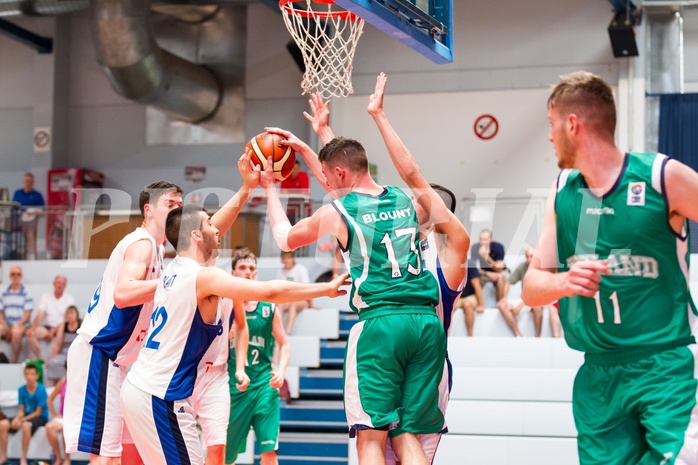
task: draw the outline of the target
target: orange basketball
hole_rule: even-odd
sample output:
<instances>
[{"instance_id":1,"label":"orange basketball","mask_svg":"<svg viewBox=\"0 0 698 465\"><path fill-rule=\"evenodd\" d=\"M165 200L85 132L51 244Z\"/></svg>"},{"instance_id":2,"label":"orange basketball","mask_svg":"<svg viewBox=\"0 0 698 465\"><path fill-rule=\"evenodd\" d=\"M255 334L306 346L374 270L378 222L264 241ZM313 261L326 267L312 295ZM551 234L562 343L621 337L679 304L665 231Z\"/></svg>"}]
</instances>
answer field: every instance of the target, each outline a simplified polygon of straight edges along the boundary
<instances>
[{"instance_id":1,"label":"orange basketball","mask_svg":"<svg viewBox=\"0 0 698 465\"><path fill-rule=\"evenodd\" d=\"M273 169L277 180L281 181L287 178L291 173L295 164L295 153L292 148L281 144L280 141L285 140L282 136L265 132L257 135L250 140L247 144L247 148L253 152L252 159L253 163L260 165L262 170L266 169L268 157L272 157L273 161Z\"/></svg>"}]
</instances>

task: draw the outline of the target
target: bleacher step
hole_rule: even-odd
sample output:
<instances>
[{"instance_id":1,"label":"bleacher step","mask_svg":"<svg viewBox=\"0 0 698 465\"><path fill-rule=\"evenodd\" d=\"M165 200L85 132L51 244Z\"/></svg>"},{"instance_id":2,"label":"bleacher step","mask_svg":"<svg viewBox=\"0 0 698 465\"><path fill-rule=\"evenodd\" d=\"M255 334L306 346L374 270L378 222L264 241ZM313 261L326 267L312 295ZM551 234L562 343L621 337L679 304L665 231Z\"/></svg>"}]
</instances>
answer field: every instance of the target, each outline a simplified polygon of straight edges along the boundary
<instances>
[{"instance_id":1,"label":"bleacher step","mask_svg":"<svg viewBox=\"0 0 698 465\"><path fill-rule=\"evenodd\" d=\"M340 323L339 332L340 336L344 337L348 337L351 329L359 320L358 314L348 311L340 311L340 316L339 325Z\"/></svg>"},{"instance_id":2,"label":"bleacher step","mask_svg":"<svg viewBox=\"0 0 698 465\"><path fill-rule=\"evenodd\" d=\"M520 465L524 464L547 465L566 465L579 463L576 439L572 438L516 437L506 437L483 435L470 435L466 436L447 434L442 437L434 462L439 465L461 465L465 463L493 465Z\"/></svg>"},{"instance_id":3,"label":"bleacher step","mask_svg":"<svg viewBox=\"0 0 698 465\"><path fill-rule=\"evenodd\" d=\"M332 341L322 340L320 347L320 360L321 366L343 366L346 347L346 341Z\"/></svg>"},{"instance_id":4,"label":"bleacher step","mask_svg":"<svg viewBox=\"0 0 698 465\"><path fill-rule=\"evenodd\" d=\"M346 418L342 401L314 401L302 400L294 401L289 405L282 399L280 417L282 430L317 430L321 431L334 430L340 430L345 431L347 428Z\"/></svg>"},{"instance_id":5,"label":"bleacher step","mask_svg":"<svg viewBox=\"0 0 698 465\"><path fill-rule=\"evenodd\" d=\"M522 338L506 337L496 338L492 337L486 338L448 337L448 353L453 366L460 367L478 367L485 368L489 367L512 368L556 368L577 369L582 365L584 357L583 353L570 349L563 339L549 338Z\"/></svg>"},{"instance_id":6,"label":"bleacher step","mask_svg":"<svg viewBox=\"0 0 698 465\"><path fill-rule=\"evenodd\" d=\"M300 392L301 396L320 396L341 398L343 393L343 374L341 370L301 369L300 374Z\"/></svg>"},{"instance_id":7,"label":"bleacher step","mask_svg":"<svg viewBox=\"0 0 698 465\"><path fill-rule=\"evenodd\" d=\"M278 453L279 465L297 465L311 463L315 465L328 464L336 465L346 464L348 460L348 434L334 433L319 434L311 433L281 433L279 439L279 448ZM254 454L258 456L258 450Z\"/></svg>"}]
</instances>

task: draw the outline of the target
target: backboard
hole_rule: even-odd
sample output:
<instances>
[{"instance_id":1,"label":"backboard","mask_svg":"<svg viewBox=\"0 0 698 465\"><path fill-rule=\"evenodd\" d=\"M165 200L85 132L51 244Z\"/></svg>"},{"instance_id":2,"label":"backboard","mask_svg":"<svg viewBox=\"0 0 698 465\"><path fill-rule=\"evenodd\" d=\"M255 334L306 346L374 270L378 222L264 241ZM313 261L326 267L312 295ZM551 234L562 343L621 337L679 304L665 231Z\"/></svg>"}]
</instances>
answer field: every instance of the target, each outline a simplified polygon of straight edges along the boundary
<instances>
[{"instance_id":1,"label":"backboard","mask_svg":"<svg viewBox=\"0 0 698 465\"><path fill-rule=\"evenodd\" d=\"M383 32L408 46L438 64L444 64L453 62L453 0L333 0L337 5L352 12Z\"/></svg>"}]
</instances>

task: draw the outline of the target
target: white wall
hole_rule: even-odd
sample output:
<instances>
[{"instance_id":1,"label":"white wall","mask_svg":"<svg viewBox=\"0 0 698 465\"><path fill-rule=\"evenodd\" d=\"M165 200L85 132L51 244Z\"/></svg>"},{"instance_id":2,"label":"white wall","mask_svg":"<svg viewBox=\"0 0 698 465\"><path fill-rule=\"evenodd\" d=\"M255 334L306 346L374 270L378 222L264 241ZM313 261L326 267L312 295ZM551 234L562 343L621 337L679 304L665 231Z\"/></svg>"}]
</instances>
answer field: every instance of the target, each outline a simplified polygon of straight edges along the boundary
<instances>
[{"instance_id":1,"label":"white wall","mask_svg":"<svg viewBox=\"0 0 698 465\"><path fill-rule=\"evenodd\" d=\"M549 187L558 171L555 154L547 139L548 124L545 106L548 90L544 89L417 94L393 94L389 77L385 108L391 122L417 161L427 179L452 189L458 199L474 195L474 190L485 188L500 188L503 196L525 196L528 189ZM364 95L333 102L335 133L360 140L367 150L370 160L378 165L379 183L403 184L392 165L373 121L366 112L367 99ZM499 121L499 131L494 138L487 140L478 139L474 130L475 119L484 114L493 115Z\"/></svg>"},{"instance_id":2,"label":"white wall","mask_svg":"<svg viewBox=\"0 0 698 465\"><path fill-rule=\"evenodd\" d=\"M688 9L683 13L684 37L684 81L691 86L695 93L698 82L698 9ZM690 91L689 86L684 91Z\"/></svg>"}]
</instances>

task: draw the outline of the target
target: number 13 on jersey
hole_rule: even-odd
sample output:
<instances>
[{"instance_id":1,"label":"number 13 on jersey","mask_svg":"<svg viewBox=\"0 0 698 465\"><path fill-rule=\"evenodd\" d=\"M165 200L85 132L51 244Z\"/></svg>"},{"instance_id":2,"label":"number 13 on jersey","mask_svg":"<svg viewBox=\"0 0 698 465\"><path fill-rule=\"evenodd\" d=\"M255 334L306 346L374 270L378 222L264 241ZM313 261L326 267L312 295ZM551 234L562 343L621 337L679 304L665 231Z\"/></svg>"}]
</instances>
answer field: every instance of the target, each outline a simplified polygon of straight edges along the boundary
<instances>
[{"instance_id":1,"label":"number 13 on jersey","mask_svg":"<svg viewBox=\"0 0 698 465\"><path fill-rule=\"evenodd\" d=\"M396 239L405 238L409 240L410 253L406 255L407 261L407 270L410 274L419 275L421 271L421 261L416 243L416 237L417 231L415 227L397 229L392 232L395 234ZM387 258L391 265L392 270L390 275L394 278L402 278L401 265L398 260L394 245L389 233L387 231L380 242L386 249ZM409 261L416 256L416 266L413 266Z\"/></svg>"}]
</instances>

